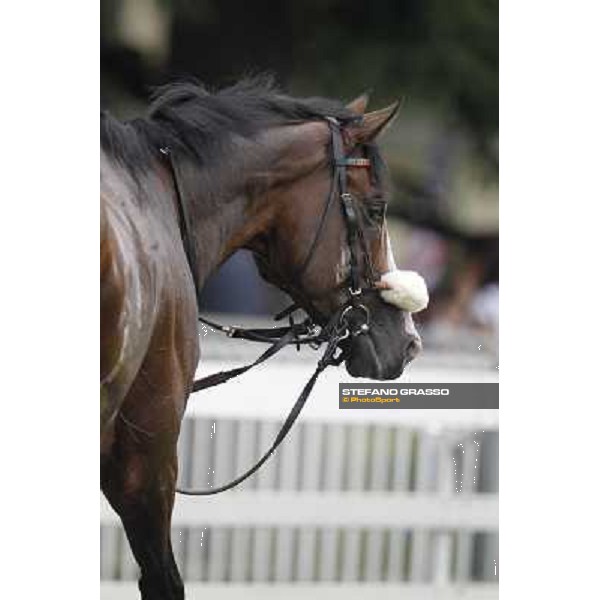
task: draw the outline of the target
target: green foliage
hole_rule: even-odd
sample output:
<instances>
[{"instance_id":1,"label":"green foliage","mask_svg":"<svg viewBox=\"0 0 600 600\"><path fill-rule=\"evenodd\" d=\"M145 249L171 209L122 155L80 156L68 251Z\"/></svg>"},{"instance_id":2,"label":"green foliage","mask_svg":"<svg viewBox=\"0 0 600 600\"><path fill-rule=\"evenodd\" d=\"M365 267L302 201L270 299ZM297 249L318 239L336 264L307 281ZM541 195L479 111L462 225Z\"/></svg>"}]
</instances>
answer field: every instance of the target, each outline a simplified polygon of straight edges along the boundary
<instances>
[{"instance_id":1,"label":"green foliage","mask_svg":"<svg viewBox=\"0 0 600 600\"><path fill-rule=\"evenodd\" d=\"M307 2L293 2L295 21L303 24L296 33L295 44L297 53L303 61L295 66L294 75L302 80L313 79L313 87L347 95L357 92L357 85L385 91L386 100L405 94L416 96L437 107L450 120L466 128L481 147L489 148L496 138L498 129L498 0L375 0L368 3L360 3L337 0L322 2L312 0Z\"/></svg>"},{"instance_id":2,"label":"green foliage","mask_svg":"<svg viewBox=\"0 0 600 600\"><path fill-rule=\"evenodd\" d=\"M494 165L497 161L495 146L498 129L498 0L371 0L367 2L344 0L253 0L156 0L171 16L170 64L165 67L173 74L192 73L211 84L229 82L249 72L271 70L295 92L350 98L367 87L374 89L377 103L408 95L412 102L422 102L431 107L454 127L458 127L467 133L479 155ZM118 11L118 0L103 2L103 41L111 39L111 28L115 21L104 14Z\"/></svg>"}]
</instances>

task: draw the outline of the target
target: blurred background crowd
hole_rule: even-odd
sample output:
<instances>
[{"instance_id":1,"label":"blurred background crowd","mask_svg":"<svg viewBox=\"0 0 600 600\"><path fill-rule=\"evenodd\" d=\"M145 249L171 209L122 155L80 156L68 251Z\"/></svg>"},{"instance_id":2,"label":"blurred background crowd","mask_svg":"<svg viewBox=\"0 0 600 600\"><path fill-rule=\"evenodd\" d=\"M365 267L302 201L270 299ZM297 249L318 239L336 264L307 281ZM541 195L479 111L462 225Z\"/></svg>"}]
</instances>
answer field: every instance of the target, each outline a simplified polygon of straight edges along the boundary
<instances>
[{"instance_id":1,"label":"blurred background crowd","mask_svg":"<svg viewBox=\"0 0 600 600\"><path fill-rule=\"evenodd\" d=\"M430 307L416 317L426 340L441 346L482 343L495 354L497 346L498 296L498 0L373 0L364 3L345 0L253 0L102 0L101 7L101 105L123 119L143 113L153 86L191 76L210 87L226 86L244 75L268 72L293 96L321 95L347 101L370 89L370 108L379 108L399 98L406 99L398 120L380 141L393 183L388 219L396 261L401 268L418 270L427 280L431 295ZM261 282L251 257L240 251L211 279L204 292L203 307L206 311L269 314L286 304L281 293Z\"/></svg>"}]
</instances>

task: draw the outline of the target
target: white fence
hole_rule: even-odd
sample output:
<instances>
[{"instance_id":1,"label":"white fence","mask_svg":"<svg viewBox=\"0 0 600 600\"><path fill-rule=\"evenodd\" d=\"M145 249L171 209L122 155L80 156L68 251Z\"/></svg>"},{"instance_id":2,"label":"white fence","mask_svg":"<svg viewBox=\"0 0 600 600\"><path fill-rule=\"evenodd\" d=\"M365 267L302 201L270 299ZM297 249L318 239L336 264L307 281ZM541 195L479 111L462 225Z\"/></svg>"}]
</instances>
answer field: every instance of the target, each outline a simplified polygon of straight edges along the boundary
<instances>
[{"instance_id":1,"label":"white fence","mask_svg":"<svg viewBox=\"0 0 600 600\"><path fill-rule=\"evenodd\" d=\"M173 520L174 553L186 583L187 598L267 598L271 597L360 598L497 598L497 554L498 494L477 491L482 468L482 442L498 429L498 411L472 410L338 410L337 383L350 380L342 369L329 371L317 385L300 420L285 443L257 475L233 491L209 498L177 497ZM190 400L180 442L180 480L185 486L215 487L248 467L267 448L313 367L290 356ZM135 598L137 569L116 516L102 499L101 518L103 599ZM458 369L430 362L414 367L403 381L497 381L497 371L478 364ZM228 362L214 358L203 363L199 375L230 366ZM473 562L487 563L485 581L473 582Z\"/></svg>"}]
</instances>

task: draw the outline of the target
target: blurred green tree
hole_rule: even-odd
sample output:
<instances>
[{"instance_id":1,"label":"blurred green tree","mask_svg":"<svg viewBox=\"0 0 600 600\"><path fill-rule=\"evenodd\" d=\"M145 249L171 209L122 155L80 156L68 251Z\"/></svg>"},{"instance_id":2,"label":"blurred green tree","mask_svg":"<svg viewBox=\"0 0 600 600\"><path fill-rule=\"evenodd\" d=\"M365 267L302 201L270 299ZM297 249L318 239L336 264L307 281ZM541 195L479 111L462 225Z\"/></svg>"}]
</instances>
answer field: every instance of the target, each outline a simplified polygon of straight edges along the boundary
<instances>
[{"instance_id":1,"label":"blurred green tree","mask_svg":"<svg viewBox=\"0 0 600 600\"><path fill-rule=\"evenodd\" d=\"M102 4L102 31L104 72L109 71L126 86L128 81L135 85L134 95L139 95L141 89L172 77L192 74L208 84L223 84L250 72L273 71L281 82L300 92L349 97L362 87L375 89L386 100L405 94L418 97L430 104L451 123L465 129L487 162L497 165L496 143L498 128L498 0L373 0L366 2L343 0L253 0L157 0L170 19L170 44L168 64L159 70L145 68L143 57L138 62L128 54L124 66L113 56L123 56L115 48L115 16L123 2L112 0ZM128 68L127 76L119 77L118 70Z\"/></svg>"}]
</instances>

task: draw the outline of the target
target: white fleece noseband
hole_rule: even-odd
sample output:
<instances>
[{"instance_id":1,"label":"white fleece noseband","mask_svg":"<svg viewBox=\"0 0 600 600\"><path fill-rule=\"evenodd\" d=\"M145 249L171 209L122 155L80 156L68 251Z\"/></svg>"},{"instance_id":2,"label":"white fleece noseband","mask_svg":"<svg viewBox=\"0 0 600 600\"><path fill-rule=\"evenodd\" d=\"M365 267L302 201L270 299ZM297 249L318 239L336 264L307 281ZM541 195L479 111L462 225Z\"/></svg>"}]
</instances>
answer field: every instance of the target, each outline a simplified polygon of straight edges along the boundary
<instances>
[{"instance_id":1,"label":"white fleece noseband","mask_svg":"<svg viewBox=\"0 0 600 600\"><path fill-rule=\"evenodd\" d=\"M381 278L380 292L381 296L384 301L410 313L415 313L420 311L427 307L429 299L427 287L423 277L414 271L396 269L383 274Z\"/></svg>"}]
</instances>

